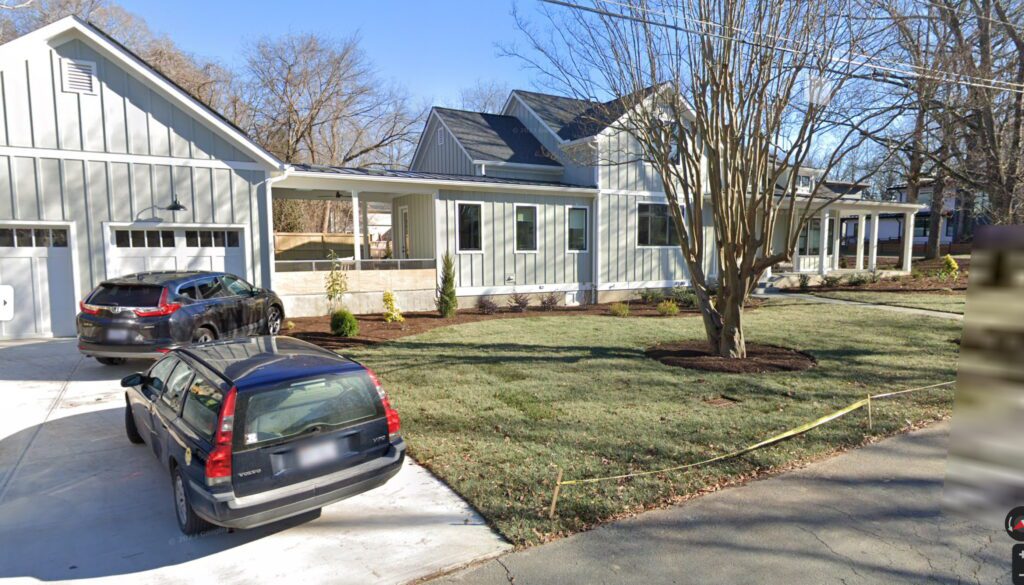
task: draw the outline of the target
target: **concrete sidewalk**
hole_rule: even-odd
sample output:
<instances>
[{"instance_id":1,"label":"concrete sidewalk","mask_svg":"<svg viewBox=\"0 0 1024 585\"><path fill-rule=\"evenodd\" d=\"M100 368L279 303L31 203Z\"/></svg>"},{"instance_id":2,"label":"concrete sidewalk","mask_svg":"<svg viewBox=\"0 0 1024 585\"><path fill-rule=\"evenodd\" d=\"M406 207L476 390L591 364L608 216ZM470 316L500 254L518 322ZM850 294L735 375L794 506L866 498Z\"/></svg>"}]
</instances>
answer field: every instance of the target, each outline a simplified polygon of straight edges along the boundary
<instances>
[{"instance_id":1,"label":"concrete sidewalk","mask_svg":"<svg viewBox=\"0 0 1024 585\"><path fill-rule=\"evenodd\" d=\"M714 493L670 509L647 513L556 542L505 556L432 582L439 584L614 584L621 583L672 584L755 583L759 584L956 583L1009 583L1011 542L999 525L981 527L943 516L940 499L943 485L949 424L944 422L924 430L893 438L813 465L805 469Z\"/></svg>"},{"instance_id":2,"label":"concrete sidewalk","mask_svg":"<svg viewBox=\"0 0 1024 585\"><path fill-rule=\"evenodd\" d=\"M762 293L754 296L765 299L795 299L824 304L836 304L886 310L899 313L925 316L962 321L964 317L962 314L953 313L908 307L903 307L831 298L801 293Z\"/></svg>"}]
</instances>

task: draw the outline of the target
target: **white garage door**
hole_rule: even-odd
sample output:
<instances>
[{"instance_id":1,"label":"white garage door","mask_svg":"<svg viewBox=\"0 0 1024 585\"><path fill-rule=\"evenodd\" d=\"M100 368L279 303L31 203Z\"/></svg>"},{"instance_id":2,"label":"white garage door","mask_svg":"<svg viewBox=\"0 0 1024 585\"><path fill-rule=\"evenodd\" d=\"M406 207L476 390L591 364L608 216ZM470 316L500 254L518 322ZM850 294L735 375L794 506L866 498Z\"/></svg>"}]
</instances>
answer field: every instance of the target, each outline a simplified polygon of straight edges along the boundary
<instances>
[{"instance_id":1,"label":"white garage door","mask_svg":"<svg viewBox=\"0 0 1024 585\"><path fill-rule=\"evenodd\" d=\"M112 278L128 274L151 271L198 270L223 271L235 274L245 279L249 278L246 268L243 229L236 227L225 226L201 227L159 226L134 224L129 226L110 226L106 252L106 277Z\"/></svg>"},{"instance_id":2,"label":"white garage door","mask_svg":"<svg viewBox=\"0 0 1024 585\"><path fill-rule=\"evenodd\" d=\"M0 226L0 284L13 286L13 320L0 321L0 338L16 338L50 336L75 336L76 298L68 228L34 224L15 225L6 223Z\"/></svg>"}]
</instances>

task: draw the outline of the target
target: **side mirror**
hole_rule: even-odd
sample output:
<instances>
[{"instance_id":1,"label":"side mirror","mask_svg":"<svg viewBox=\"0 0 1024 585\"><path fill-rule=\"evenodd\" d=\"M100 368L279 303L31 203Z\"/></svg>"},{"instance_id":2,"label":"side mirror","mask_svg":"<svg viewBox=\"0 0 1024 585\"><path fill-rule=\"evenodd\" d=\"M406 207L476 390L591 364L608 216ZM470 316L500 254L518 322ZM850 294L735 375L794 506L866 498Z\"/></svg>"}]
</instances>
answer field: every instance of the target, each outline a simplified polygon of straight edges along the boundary
<instances>
[{"instance_id":1,"label":"side mirror","mask_svg":"<svg viewBox=\"0 0 1024 585\"><path fill-rule=\"evenodd\" d=\"M122 378L121 383L121 387L133 387L142 385L147 382L148 378L147 376L141 373L133 373Z\"/></svg>"}]
</instances>

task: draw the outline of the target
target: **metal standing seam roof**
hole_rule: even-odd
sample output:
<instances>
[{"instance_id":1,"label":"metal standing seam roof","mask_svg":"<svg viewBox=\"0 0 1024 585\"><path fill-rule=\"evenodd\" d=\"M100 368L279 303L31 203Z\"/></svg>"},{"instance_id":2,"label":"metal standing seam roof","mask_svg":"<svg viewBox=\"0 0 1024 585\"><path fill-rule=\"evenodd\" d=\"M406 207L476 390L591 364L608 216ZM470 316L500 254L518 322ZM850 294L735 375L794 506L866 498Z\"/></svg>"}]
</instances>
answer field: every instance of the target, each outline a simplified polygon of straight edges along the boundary
<instances>
[{"instance_id":1,"label":"metal standing seam roof","mask_svg":"<svg viewBox=\"0 0 1024 585\"><path fill-rule=\"evenodd\" d=\"M456 139L474 160L550 166L556 168L562 166L550 156L536 138L516 117L435 107L434 111L454 135Z\"/></svg>"},{"instance_id":2,"label":"metal standing seam roof","mask_svg":"<svg viewBox=\"0 0 1024 585\"><path fill-rule=\"evenodd\" d=\"M364 177L383 177L400 179L438 181L454 181L470 183L499 184L596 189L591 185L583 185L552 181L543 181L505 178L492 176L465 175L394 169L339 167L293 163L290 167L299 172L310 172L348 176L355 178Z\"/></svg>"}]
</instances>

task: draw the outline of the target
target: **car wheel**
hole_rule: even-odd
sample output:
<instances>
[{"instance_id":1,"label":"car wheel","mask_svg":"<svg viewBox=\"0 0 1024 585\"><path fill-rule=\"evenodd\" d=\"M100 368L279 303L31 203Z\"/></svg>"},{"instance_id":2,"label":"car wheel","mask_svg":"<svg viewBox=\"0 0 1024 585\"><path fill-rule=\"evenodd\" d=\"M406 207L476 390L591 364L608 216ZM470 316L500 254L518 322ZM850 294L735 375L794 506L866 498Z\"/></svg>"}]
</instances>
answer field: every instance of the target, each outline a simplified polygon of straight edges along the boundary
<instances>
[{"instance_id":1,"label":"car wheel","mask_svg":"<svg viewBox=\"0 0 1024 585\"><path fill-rule=\"evenodd\" d=\"M96 357L95 359L101 364L111 366L121 365L126 362L126 358L112 357Z\"/></svg>"},{"instance_id":2,"label":"car wheel","mask_svg":"<svg viewBox=\"0 0 1024 585\"><path fill-rule=\"evenodd\" d=\"M143 443L143 438L138 431L132 413L130 405L126 403L125 412L125 427L127 436L129 441L134 444L139 444Z\"/></svg>"},{"instance_id":3,"label":"car wheel","mask_svg":"<svg viewBox=\"0 0 1024 585\"><path fill-rule=\"evenodd\" d=\"M205 343L210 342L216 340L216 336L213 331L206 327L199 327L195 332L193 336L193 343Z\"/></svg>"},{"instance_id":4,"label":"car wheel","mask_svg":"<svg viewBox=\"0 0 1024 585\"><path fill-rule=\"evenodd\" d=\"M172 483L175 513L181 531L187 535L195 535L211 528L210 524L195 514L191 504L189 492L186 488L186 480L180 468L175 468L172 474Z\"/></svg>"},{"instance_id":5,"label":"car wheel","mask_svg":"<svg viewBox=\"0 0 1024 585\"><path fill-rule=\"evenodd\" d=\"M277 335L280 333L282 324L282 314L280 308L273 306L268 310L267 321L267 325L266 329L268 335Z\"/></svg>"}]
</instances>

